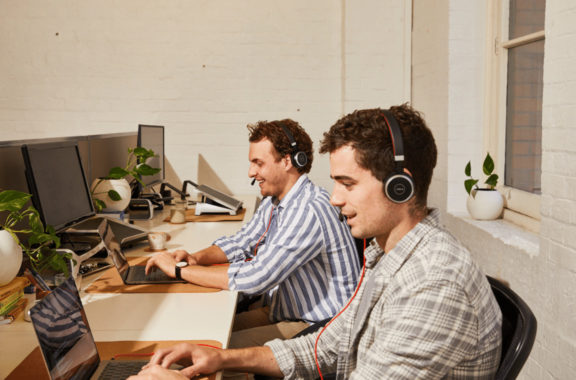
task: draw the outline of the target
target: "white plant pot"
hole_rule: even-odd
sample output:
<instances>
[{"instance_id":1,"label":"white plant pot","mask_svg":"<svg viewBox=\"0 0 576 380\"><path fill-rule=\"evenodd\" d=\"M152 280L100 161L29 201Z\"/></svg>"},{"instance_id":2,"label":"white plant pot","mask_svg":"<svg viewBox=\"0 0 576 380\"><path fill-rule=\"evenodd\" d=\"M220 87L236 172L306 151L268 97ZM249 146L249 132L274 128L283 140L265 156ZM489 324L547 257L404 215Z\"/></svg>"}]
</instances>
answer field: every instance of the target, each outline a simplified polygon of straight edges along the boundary
<instances>
[{"instance_id":1,"label":"white plant pot","mask_svg":"<svg viewBox=\"0 0 576 380\"><path fill-rule=\"evenodd\" d=\"M131 191L129 183L126 179L95 179L92 184L93 194L94 198L102 200L107 206L101 211L108 212L117 212L125 210L129 204L131 199ZM108 190L115 190L120 196L122 200L114 201L108 197Z\"/></svg>"},{"instance_id":2,"label":"white plant pot","mask_svg":"<svg viewBox=\"0 0 576 380\"><path fill-rule=\"evenodd\" d=\"M21 266L23 256L21 247L7 230L0 230L0 286L6 285L15 278Z\"/></svg>"},{"instance_id":3,"label":"white plant pot","mask_svg":"<svg viewBox=\"0 0 576 380\"><path fill-rule=\"evenodd\" d=\"M498 190L482 189L473 189L467 200L467 209L472 218L479 220L493 220L498 218L501 216L503 209L503 198L501 194Z\"/></svg>"}]
</instances>

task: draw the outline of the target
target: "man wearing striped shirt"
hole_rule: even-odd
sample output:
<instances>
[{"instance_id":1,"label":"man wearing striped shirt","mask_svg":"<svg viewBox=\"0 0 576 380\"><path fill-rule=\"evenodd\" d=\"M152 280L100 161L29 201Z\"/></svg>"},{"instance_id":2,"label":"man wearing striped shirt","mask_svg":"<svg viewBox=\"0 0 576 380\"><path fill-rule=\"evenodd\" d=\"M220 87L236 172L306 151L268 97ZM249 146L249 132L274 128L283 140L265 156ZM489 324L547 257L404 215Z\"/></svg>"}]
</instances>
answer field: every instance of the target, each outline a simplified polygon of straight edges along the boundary
<instances>
[{"instance_id":1,"label":"man wearing striped shirt","mask_svg":"<svg viewBox=\"0 0 576 380\"><path fill-rule=\"evenodd\" d=\"M336 379L492 379L499 365L501 346L501 312L485 276L462 245L439 224L439 211L427 208L427 195L437 157L434 138L419 114L406 104L385 110L375 109L356 111L339 120L324 136L320 152L330 153L330 174L336 183L331 198L332 204L341 208L355 237L375 237L366 251L365 272L361 278L358 293L324 330L289 340L273 340L264 346L232 350L217 350L186 344L156 352L148 366L140 373L148 379L206 374L225 369L264 374L291 379L313 379L321 375L336 374ZM165 367L176 361L188 366L179 373L165 371Z\"/></svg>"},{"instance_id":2,"label":"man wearing striped shirt","mask_svg":"<svg viewBox=\"0 0 576 380\"><path fill-rule=\"evenodd\" d=\"M212 246L193 254L181 250L159 254L149 260L147 267L158 266L169 275L175 276L175 263L184 260L188 265L180 270L181 278L200 285L235 290L249 296L262 295L261 307L236 315L230 347L261 344L273 338L289 338L313 323L332 317L352 294L357 283L360 265L354 242L349 229L339 218L338 212L330 203L328 192L312 183L306 175L311 169L313 148L311 139L298 123L286 119L250 125L249 176L258 182L264 199L253 218L234 235L217 239ZM228 267L206 265L230 262Z\"/></svg>"}]
</instances>

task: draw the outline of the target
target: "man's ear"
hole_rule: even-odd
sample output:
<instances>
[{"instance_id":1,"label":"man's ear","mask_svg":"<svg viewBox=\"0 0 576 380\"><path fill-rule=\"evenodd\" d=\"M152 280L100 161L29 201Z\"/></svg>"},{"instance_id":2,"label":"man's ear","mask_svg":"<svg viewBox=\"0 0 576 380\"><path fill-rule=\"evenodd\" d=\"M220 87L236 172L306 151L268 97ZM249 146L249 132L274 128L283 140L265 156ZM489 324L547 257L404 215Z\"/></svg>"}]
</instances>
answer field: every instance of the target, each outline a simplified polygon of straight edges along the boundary
<instances>
[{"instance_id":1,"label":"man's ear","mask_svg":"<svg viewBox=\"0 0 576 380\"><path fill-rule=\"evenodd\" d=\"M289 171L293 166L290 155L285 155L282 159L283 164L286 171Z\"/></svg>"}]
</instances>

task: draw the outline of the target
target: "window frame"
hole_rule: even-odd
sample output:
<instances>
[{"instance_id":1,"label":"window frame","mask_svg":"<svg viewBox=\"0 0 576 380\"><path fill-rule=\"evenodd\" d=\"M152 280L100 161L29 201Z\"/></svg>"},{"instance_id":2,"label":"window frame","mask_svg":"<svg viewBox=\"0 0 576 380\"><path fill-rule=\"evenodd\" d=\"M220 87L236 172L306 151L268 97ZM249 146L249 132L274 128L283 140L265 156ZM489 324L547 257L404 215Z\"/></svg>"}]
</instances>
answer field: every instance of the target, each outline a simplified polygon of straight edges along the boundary
<instances>
[{"instance_id":1,"label":"window frame","mask_svg":"<svg viewBox=\"0 0 576 380\"><path fill-rule=\"evenodd\" d=\"M509 40L508 39L509 11L509 1L489 0L487 14L486 67L486 89L484 97L484 127L485 134L483 145L493 156L496 166L496 172L500 175L498 188L503 194L505 201L503 219L509 221L535 233L539 233L541 216L540 209L541 196L504 185L506 122L507 80L508 64L508 49L536 41L545 40L545 30L540 31Z\"/></svg>"}]
</instances>

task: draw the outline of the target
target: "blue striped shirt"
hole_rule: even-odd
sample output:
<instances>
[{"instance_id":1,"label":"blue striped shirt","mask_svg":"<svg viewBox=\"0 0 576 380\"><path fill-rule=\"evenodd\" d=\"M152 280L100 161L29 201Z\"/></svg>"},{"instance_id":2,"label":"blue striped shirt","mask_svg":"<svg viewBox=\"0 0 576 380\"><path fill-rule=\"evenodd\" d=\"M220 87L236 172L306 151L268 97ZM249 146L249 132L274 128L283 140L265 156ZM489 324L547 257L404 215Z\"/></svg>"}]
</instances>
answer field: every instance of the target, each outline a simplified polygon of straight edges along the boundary
<instances>
[{"instance_id":1,"label":"blue striped shirt","mask_svg":"<svg viewBox=\"0 0 576 380\"><path fill-rule=\"evenodd\" d=\"M354 242L347 225L339 220L337 210L330 204L328 192L312 183L306 175L302 175L296 183L277 205L271 197L265 197L253 218L235 235L218 239L214 243L226 253L230 266L228 270L229 288L250 295L263 294L271 310L271 322L286 320L301 320L311 323L332 317L352 295L358 280L360 265ZM253 250L267 228L271 219L269 229L259 243L256 256Z\"/></svg>"}]
</instances>

